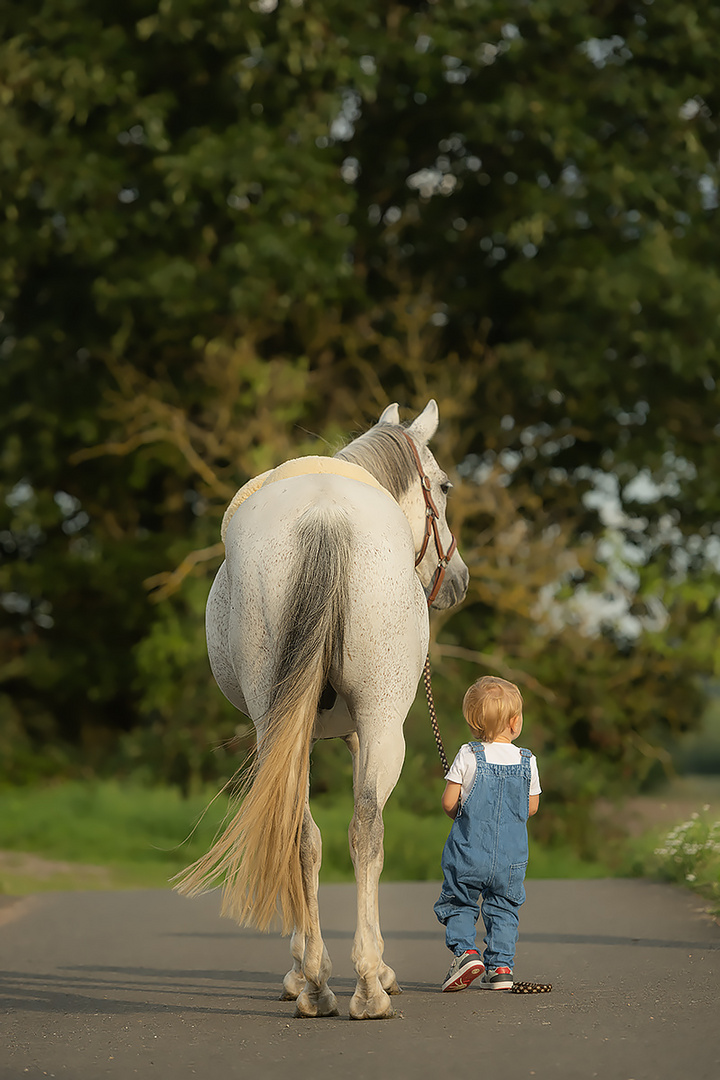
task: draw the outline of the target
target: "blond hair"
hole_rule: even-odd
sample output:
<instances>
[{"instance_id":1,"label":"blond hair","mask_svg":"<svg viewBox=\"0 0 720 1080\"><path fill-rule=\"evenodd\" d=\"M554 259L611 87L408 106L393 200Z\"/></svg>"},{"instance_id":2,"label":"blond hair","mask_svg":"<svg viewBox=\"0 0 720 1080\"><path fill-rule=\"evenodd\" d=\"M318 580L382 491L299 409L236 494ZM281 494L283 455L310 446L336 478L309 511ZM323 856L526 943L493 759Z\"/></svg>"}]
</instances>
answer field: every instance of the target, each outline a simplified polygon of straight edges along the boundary
<instances>
[{"instance_id":1,"label":"blond hair","mask_svg":"<svg viewBox=\"0 0 720 1080\"><path fill-rule=\"evenodd\" d=\"M484 676L471 685L464 696L462 710L469 727L480 741L492 742L507 728L511 720L522 712L523 701L522 696L517 686L501 678L492 676Z\"/></svg>"}]
</instances>

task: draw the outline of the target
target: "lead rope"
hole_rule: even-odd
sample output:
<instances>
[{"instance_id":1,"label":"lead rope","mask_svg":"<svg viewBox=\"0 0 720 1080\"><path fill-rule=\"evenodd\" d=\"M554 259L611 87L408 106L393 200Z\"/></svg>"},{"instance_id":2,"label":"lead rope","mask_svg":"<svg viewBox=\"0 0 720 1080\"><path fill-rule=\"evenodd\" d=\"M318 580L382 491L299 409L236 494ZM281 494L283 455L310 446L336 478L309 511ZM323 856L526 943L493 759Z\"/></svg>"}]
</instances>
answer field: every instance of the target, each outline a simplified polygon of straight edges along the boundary
<instances>
[{"instance_id":1,"label":"lead rope","mask_svg":"<svg viewBox=\"0 0 720 1080\"><path fill-rule=\"evenodd\" d=\"M429 653L427 654L423 672L423 676L431 724L439 755L443 768L443 774L447 773L449 769L449 765L440 733L434 703L431 684L430 661Z\"/></svg>"}]
</instances>

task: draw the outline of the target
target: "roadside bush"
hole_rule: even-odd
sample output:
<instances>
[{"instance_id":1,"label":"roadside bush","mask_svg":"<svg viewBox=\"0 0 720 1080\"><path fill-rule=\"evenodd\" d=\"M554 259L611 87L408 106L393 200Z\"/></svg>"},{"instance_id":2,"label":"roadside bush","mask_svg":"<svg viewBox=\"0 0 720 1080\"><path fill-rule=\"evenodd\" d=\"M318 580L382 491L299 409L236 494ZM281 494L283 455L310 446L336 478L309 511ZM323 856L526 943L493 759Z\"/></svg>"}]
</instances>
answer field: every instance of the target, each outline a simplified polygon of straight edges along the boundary
<instances>
[{"instance_id":1,"label":"roadside bush","mask_svg":"<svg viewBox=\"0 0 720 1080\"><path fill-rule=\"evenodd\" d=\"M703 807L703 814L696 812L691 815L690 819L675 826L665 837L660 846L655 849L653 854L657 874L663 879L687 885L700 895L712 901L712 913L720 915L720 820L712 820L707 813L709 806Z\"/></svg>"}]
</instances>

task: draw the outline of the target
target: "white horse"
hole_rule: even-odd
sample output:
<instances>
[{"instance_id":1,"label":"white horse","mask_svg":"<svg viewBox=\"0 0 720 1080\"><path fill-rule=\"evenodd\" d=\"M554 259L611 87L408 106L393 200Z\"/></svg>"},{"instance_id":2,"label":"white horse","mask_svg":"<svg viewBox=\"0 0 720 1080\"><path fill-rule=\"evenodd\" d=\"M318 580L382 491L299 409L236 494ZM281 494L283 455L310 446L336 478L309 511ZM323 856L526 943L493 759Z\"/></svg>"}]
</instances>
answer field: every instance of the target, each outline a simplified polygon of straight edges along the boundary
<instances>
[{"instance_id":1,"label":"white horse","mask_svg":"<svg viewBox=\"0 0 720 1080\"><path fill-rule=\"evenodd\" d=\"M354 1020L393 1016L389 994L400 992L393 970L384 963L378 908L378 884L383 862L383 808L399 777L404 757L403 724L416 692L429 644L428 604L444 609L463 600L469 576L444 517L449 480L426 446L438 426L438 407L432 399L411 425L401 427L397 403L388 407L375 426L331 458L299 459L292 466L320 462L321 470L268 480L239 504L226 526L226 557L209 594L206 619L209 656L214 677L225 696L255 723L258 749L238 810L210 851L181 875L180 891L193 895L224 879L223 911L242 924L268 929L279 912L284 933L291 932L292 968L284 978L284 999L296 999L297 1017L338 1015L336 998L328 986L331 965L321 934L318 906L321 837L309 808L309 755L315 740L340 736L353 757L354 814L348 832L357 885L357 922L352 957L358 978L349 1013Z\"/></svg>"}]
</instances>

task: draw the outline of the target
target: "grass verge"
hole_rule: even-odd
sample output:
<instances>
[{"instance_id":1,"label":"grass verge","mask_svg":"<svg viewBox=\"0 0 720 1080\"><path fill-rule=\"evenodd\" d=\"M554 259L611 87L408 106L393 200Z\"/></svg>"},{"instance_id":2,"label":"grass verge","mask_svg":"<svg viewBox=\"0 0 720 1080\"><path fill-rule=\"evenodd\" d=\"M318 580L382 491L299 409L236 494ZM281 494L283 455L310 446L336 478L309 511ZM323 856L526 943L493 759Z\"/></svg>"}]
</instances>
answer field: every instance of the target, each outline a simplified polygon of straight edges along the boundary
<instances>
[{"instance_id":1,"label":"grass verge","mask_svg":"<svg viewBox=\"0 0 720 1080\"><path fill-rule=\"evenodd\" d=\"M227 808L227 798L219 797L204 813L213 796L211 792L186 800L173 788L151 789L108 782L65 782L42 787L0 789L0 893L15 894L52 889L70 889L163 887L170 877L207 850Z\"/></svg>"},{"instance_id":2,"label":"grass verge","mask_svg":"<svg viewBox=\"0 0 720 1080\"><path fill-rule=\"evenodd\" d=\"M227 797L208 792L186 800L171 788L148 788L111 782L65 782L42 787L0 789L0 895L60 889L154 888L167 886L168 879L207 850L227 811ZM442 813L422 819L392 804L392 799L385 810L385 866L382 880L440 880L440 854L451 823ZM353 871L348 851L347 832L353 805L349 798L330 802L317 799L312 811L323 834L322 882L353 881ZM608 876L612 871L601 861L586 863L568 849L545 849L531 841L530 876L568 878Z\"/></svg>"}]
</instances>

